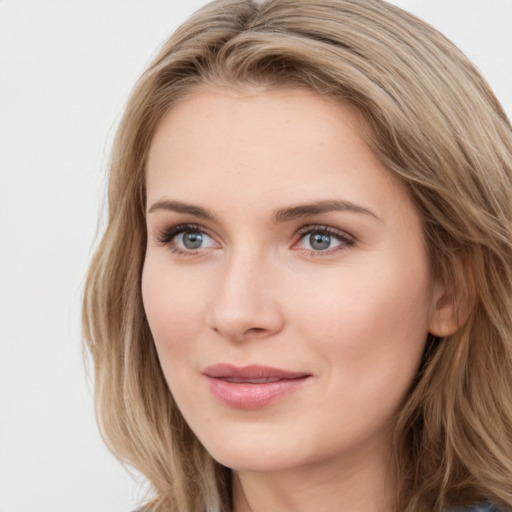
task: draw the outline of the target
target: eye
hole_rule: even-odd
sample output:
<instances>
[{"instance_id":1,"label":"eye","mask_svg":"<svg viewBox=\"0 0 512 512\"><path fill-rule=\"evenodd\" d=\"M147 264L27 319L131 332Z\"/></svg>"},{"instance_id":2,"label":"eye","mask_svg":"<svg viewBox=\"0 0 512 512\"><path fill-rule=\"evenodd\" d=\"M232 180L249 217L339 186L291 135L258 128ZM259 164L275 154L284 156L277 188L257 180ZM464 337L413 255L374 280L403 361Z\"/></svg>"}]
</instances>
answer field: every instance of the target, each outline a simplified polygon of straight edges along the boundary
<instances>
[{"instance_id":1,"label":"eye","mask_svg":"<svg viewBox=\"0 0 512 512\"><path fill-rule=\"evenodd\" d=\"M176 246L184 248L188 250L195 250L201 248L205 246L211 246L212 239L207 235L201 232L197 231L186 231L175 236L173 241Z\"/></svg>"},{"instance_id":2,"label":"eye","mask_svg":"<svg viewBox=\"0 0 512 512\"><path fill-rule=\"evenodd\" d=\"M346 248L355 244L354 239L345 233L336 229L326 226L319 226L317 227L310 227L306 228L300 232L300 239L295 247L317 253L323 252L328 253Z\"/></svg>"},{"instance_id":3,"label":"eye","mask_svg":"<svg viewBox=\"0 0 512 512\"><path fill-rule=\"evenodd\" d=\"M173 252L181 254L188 254L197 252L203 249L218 247L217 242L203 230L199 226L191 225L179 225L170 228L161 233L159 237L159 242L163 245L168 245Z\"/></svg>"}]
</instances>

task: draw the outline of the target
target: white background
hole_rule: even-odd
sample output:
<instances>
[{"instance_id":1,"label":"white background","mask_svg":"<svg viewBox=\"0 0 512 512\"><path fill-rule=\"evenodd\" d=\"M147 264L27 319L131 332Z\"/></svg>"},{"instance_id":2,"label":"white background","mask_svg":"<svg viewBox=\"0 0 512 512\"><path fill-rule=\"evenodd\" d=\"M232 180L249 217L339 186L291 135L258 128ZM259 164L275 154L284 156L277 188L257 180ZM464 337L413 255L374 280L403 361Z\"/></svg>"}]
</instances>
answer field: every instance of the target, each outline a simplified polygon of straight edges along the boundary
<instances>
[{"instance_id":1,"label":"white background","mask_svg":"<svg viewBox=\"0 0 512 512\"><path fill-rule=\"evenodd\" d=\"M0 0L0 512L130 512L142 495L139 484L105 451L96 428L92 405L92 394L82 359L79 318L82 285L96 233L111 140L130 89L158 47L173 30L204 1L197 0ZM511 117L512 113L512 0L397 0L393 2L427 20L456 42L481 69Z\"/></svg>"}]
</instances>

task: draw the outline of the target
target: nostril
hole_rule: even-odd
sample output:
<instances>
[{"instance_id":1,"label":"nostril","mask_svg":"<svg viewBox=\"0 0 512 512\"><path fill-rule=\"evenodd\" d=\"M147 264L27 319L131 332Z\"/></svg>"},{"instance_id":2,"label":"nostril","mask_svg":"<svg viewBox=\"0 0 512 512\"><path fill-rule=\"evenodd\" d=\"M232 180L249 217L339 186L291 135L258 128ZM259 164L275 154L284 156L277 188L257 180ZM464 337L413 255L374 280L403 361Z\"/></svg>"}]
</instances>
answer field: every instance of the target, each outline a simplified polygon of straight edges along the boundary
<instances>
[{"instance_id":1,"label":"nostril","mask_svg":"<svg viewBox=\"0 0 512 512\"><path fill-rule=\"evenodd\" d=\"M244 333L247 334L258 334L265 333L267 330L263 328L253 327L255 328L246 329L248 330Z\"/></svg>"}]
</instances>

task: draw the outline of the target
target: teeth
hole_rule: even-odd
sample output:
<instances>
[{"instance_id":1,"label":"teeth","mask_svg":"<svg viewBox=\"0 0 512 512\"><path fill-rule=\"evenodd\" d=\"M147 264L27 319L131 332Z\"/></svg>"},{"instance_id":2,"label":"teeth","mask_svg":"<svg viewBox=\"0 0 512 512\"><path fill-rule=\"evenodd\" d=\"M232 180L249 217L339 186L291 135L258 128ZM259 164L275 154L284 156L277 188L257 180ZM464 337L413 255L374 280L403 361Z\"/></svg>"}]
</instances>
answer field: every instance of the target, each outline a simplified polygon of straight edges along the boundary
<instances>
[{"instance_id":1,"label":"teeth","mask_svg":"<svg viewBox=\"0 0 512 512\"><path fill-rule=\"evenodd\" d=\"M228 377L228 378L223 379L229 382L238 383L260 384L276 382L282 379L277 378L266 378L254 379L232 378Z\"/></svg>"}]
</instances>

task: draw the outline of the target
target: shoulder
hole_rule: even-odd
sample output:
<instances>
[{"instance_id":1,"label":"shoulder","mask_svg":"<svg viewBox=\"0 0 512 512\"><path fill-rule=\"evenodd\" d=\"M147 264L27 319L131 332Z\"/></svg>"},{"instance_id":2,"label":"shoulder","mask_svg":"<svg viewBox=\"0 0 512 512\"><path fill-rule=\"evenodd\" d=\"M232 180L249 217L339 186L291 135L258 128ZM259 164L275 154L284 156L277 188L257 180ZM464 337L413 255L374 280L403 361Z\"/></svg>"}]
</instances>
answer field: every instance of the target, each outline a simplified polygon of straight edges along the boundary
<instances>
[{"instance_id":1,"label":"shoulder","mask_svg":"<svg viewBox=\"0 0 512 512\"><path fill-rule=\"evenodd\" d=\"M454 507L447 510L446 512L503 512L503 511L491 503L483 503L467 507Z\"/></svg>"}]
</instances>

